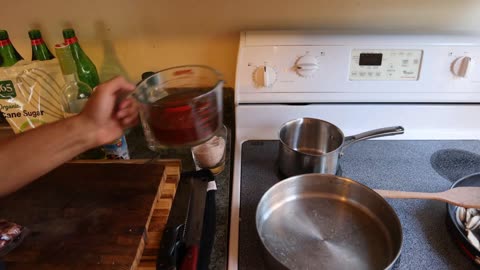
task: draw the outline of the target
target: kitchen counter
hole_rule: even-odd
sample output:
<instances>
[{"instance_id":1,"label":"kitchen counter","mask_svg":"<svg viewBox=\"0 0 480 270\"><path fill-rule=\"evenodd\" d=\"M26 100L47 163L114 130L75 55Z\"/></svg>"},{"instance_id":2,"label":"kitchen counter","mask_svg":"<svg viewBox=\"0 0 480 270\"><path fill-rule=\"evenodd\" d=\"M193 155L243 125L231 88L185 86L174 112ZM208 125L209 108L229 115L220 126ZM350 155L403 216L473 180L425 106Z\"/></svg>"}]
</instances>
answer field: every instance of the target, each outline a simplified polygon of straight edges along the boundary
<instances>
[{"instance_id":1,"label":"kitchen counter","mask_svg":"<svg viewBox=\"0 0 480 270\"><path fill-rule=\"evenodd\" d=\"M234 118L233 89L229 88L224 88L224 123L229 130L226 157L226 162L224 171L215 176L217 186L216 201L216 229L215 240L210 263L210 269L226 269L227 262L228 242L228 236L230 189L233 158L232 143L234 140ZM180 159L182 162L182 171L187 171L194 170L195 168L191 154L190 149L166 149L159 153L151 151L147 147L141 126L139 125L128 132L126 137L131 158L136 159L167 158Z\"/></svg>"}]
</instances>

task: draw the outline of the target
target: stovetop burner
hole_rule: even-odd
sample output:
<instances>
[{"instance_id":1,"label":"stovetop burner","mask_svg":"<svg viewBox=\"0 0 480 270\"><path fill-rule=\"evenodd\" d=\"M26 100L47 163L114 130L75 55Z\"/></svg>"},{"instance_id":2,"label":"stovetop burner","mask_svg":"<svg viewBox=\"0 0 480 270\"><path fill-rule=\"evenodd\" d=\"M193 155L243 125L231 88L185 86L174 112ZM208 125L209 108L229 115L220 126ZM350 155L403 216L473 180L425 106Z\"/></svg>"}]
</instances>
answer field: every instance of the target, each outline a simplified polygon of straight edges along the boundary
<instances>
[{"instance_id":1,"label":"stovetop burner","mask_svg":"<svg viewBox=\"0 0 480 270\"><path fill-rule=\"evenodd\" d=\"M340 161L341 170L340 175L351 178L372 188L412 191L438 192L448 189L453 181L463 176L480 171L480 142L475 140L425 141L404 141L372 140L358 143L348 148ZM413 265L419 269L448 269L469 269L474 267L471 261L465 257L450 238L445 222L446 208L444 203L424 200L392 200L387 200L395 210L401 221L403 229L403 246L401 259L395 268L402 269L410 269ZM284 177L279 174L276 162L279 141L269 140L267 141L248 141L242 144L240 207L239 244L238 265L240 269L266 269L264 264L261 243L256 233L255 220L256 207L263 194L272 186Z\"/></svg>"}]
</instances>

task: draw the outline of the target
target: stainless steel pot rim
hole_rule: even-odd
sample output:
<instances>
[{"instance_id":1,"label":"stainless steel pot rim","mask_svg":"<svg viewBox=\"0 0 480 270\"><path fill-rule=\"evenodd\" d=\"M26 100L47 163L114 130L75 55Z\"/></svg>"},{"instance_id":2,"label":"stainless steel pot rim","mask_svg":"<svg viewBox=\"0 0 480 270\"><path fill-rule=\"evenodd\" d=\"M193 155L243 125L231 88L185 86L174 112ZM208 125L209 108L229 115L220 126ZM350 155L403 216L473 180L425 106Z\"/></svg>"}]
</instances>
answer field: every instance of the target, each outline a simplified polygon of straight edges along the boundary
<instances>
[{"instance_id":1,"label":"stainless steel pot rim","mask_svg":"<svg viewBox=\"0 0 480 270\"><path fill-rule=\"evenodd\" d=\"M391 269L398 260L402 252L403 246L403 229L399 218L397 214L391 205L380 195L372 189L367 186L352 179L345 177L338 176L330 174L312 173L305 174L292 176L283 180L278 182L267 190L264 194L261 199L257 205L256 210L256 218L258 215L259 207L266 198L269 197L268 195L275 192L278 187L282 185L286 185L290 182L296 181L297 178L304 179L314 176L332 176L357 185L368 192L385 202L385 206L394 214L394 218L400 230L400 246L398 251L394 258L389 265L384 268L387 269ZM277 254L270 249L261 241L263 246L275 259L279 259L273 254ZM260 234L260 230L257 217L256 220L255 218L257 235L261 238ZM276 260L284 267L288 269L288 267L279 260Z\"/></svg>"},{"instance_id":2,"label":"stainless steel pot rim","mask_svg":"<svg viewBox=\"0 0 480 270\"><path fill-rule=\"evenodd\" d=\"M470 174L463 177L462 177L454 182L450 187L450 189L455 188L457 186L466 179L476 176L480 176L480 172L476 172L471 174Z\"/></svg>"},{"instance_id":3,"label":"stainless steel pot rim","mask_svg":"<svg viewBox=\"0 0 480 270\"><path fill-rule=\"evenodd\" d=\"M280 143L289 149L307 156L318 157L324 156L330 153L332 153L341 149L345 142L345 136L342 130L335 125L330 122L321 119L309 117L300 117L302 118L298 118L290 120L282 124L278 132L278 136ZM301 151L297 149L295 149L288 144L283 141L280 135L282 129L287 125L295 122L302 121L305 120L312 120L326 123L336 128L342 136L342 142L339 147L338 147L331 151L322 154L318 154L318 155L306 152Z\"/></svg>"},{"instance_id":4,"label":"stainless steel pot rim","mask_svg":"<svg viewBox=\"0 0 480 270\"><path fill-rule=\"evenodd\" d=\"M303 179L307 177L318 176L329 176L341 179L347 182L356 184L360 186L364 189L367 190L372 193L378 198L384 201L389 209L395 213L396 213L392 206L379 194L369 187L359 182L352 179L331 174L313 173L309 173L307 174L296 175L285 179L278 182L267 190L262 197L257 206L256 211L258 211L258 205L260 205L262 201L263 203L264 198L268 197L268 195L276 191L274 190L279 188L278 187L282 185L286 185L290 182L296 181L297 178ZM400 224L401 224L399 218L398 220L398 216L396 216L396 221ZM403 231L402 234L403 236Z\"/></svg>"}]
</instances>

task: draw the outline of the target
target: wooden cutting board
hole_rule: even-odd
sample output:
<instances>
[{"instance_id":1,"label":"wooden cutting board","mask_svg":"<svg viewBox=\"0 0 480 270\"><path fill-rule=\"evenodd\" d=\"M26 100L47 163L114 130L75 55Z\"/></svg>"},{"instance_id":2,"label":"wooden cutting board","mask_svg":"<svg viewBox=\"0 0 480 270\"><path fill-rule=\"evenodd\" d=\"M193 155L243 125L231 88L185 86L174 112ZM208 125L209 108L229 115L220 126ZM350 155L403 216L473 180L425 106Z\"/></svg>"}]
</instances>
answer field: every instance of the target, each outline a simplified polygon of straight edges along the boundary
<instances>
[{"instance_id":1,"label":"wooden cutting board","mask_svg":"<svg viewBox=\"0 0 480 270\"><path fill-rule=\"evenodd\" d=\"M65 164L20 190L6 197L0 199L0 217L27 227L31 231L21 245L3 258L8 270L55 269L102 269L130 269L155 270L156 256L161 236L169 214L177 183L180 177L180 160L161 160L150 162L143 160L131 160L129 161L80 161Z\"/></svg>"}]
</instances>

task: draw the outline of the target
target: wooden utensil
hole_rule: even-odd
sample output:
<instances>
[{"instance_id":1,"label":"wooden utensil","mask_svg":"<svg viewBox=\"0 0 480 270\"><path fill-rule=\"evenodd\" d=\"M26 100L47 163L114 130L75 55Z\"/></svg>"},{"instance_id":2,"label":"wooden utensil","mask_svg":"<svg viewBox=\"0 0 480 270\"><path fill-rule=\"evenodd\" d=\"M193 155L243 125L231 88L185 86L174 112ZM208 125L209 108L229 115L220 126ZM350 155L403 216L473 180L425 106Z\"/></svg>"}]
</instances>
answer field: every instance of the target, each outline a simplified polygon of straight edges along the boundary
<instances>
[{"instance_id":1,"label":"wooden utensil","mask_svg":"<svg viewBox=\"0 0 480 270\"><path fill-rule=\"evenodd\" d=\"M446 202L457 206L461 206L467 208L475 208L480 209L480 187L459 187L451 189L441 192L434 193L418 192L408 192L404 191L384 190L374 189L377 193L386 198L411 199L419 199L436 200Z\"/></svg>"}]
</instances>

